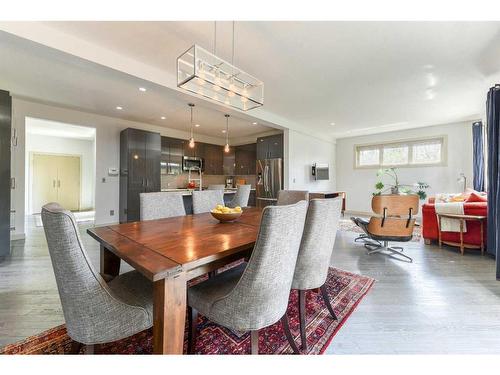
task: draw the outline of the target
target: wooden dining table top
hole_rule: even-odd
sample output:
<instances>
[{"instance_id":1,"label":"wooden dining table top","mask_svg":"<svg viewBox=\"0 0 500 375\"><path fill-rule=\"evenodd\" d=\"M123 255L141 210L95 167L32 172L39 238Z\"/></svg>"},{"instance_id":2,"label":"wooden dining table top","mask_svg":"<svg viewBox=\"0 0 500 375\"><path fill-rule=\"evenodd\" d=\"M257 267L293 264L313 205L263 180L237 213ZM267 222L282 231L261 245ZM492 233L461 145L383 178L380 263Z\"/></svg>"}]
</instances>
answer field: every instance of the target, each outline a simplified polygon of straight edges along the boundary
<instances>
[{"instance_id":1,"label":"wooden dining table top","mask_svg":"<svg viewBox=\"0 0 500 375\"><path fill-rule=\"evenodd\" d=\"M209 213L182 216L163 219L127 223L93 228L88 230L88 234L103 244L108 249L140 272L152 281L157 281L182 270L188 271L201 265L227 257L232 254L253 248L258 234L262 213L262 208L244 208L242 216L233 222L222 223L217 220Z\"/></svg>"}]
</instances>

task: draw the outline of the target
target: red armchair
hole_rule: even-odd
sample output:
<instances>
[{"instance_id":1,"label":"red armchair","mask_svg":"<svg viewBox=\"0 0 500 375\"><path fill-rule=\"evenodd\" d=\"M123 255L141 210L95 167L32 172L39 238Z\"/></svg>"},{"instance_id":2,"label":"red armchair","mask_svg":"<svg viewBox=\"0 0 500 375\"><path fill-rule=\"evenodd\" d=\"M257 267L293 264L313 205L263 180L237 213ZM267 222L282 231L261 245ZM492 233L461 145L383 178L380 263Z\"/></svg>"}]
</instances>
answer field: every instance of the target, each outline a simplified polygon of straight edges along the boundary
<instances>
[{"instance_id":1,"label":"red armchair","mask_svg":"<svg viewBox=\"0 0 500 375\"><path fill-rule=\"evenodd\" d=\"M438 226L434 203L434 199L430 197L429 201L422 206L422 235L426 244L430 244L432 240L438 240ZM480 233L480 222L467 222L467 231L464 235L464 243L480 246L481 242ZM469 215L487 216L487 202L464 202L464 214ZM442 232L442 241L460 242L459 233L451 232ZM484 243L486 243L487 235L487 224L485 220L484 225Z\"/></svg>"}]
</instances>

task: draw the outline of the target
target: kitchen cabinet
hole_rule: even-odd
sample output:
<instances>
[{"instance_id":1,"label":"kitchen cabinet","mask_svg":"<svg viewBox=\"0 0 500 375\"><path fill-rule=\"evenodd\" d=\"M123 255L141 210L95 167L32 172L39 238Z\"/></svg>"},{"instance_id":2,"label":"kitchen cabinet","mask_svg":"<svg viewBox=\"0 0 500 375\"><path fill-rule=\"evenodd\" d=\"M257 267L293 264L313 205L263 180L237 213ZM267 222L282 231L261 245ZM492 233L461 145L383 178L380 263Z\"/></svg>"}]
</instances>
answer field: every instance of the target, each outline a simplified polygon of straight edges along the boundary
<instances>
[{"instance_id":1,"label":"kitchen cabinet","mask_svg":"<svg viewBox=\"0 0 500 375\"><path fill-rule=\"evenodd\" d=\"M256 143L253 144L243 145L235 147L235 175L256 175Z\"/></svg>"},{"instance_id":2,"label":"kitchen cabinet","mask_svg":"<svg viewBox=\"0 0 500 375\"><path fill-rule=\"evenodd\" d=\"M167 137L161 137L161 174L177 175L182 173L182 165L184 149L184 145L185 141L179 139Z\"/></svg>"},{"instance_id":3,"label":"kitchen cabinet","mask_svg":"<svg viewBox=\"0 0 500 375\"><path fill-rule=\"evenodd\" d=\"M200 142L195 142L195 147L190 149L189 145L189 141L187 139L184 143L184 156L195 157L202 157L204 156L204 152L205 144Z\"/></svg>"},{"instance_id":4,"label":"kitchen cabinet","mask_svg":"<svg viewBox=\"0 0 500 375\"><path fill-rule=\"evenodd\" d=\"M235 147L230 147L230 151L227 153L223 152L223 174L227 176L234 176L235 174Z\"/></svg>"},{"instance_id":5,"label":"kitchen cabinet","mask_svg":"<svg viewBox=\"0 0 500 375\"><path fill-rule=\"evenodd\" d=\"M137 129L127 128L120 133L120 222L138 221L140 217L140 213L139 194L143 192L157 192L161 190L160 177L161 143L161 137L159 133L150 132Z\"/></svg>"},{"instance_id":6,"label":"kitchen cabinet","mask_svg":"<svg viewBox=\"0 0 500 375\"><path fill-rule=\"evenodd\" d=\"M283 143L283 134L274 135L265 137L261 137L257 139L257 160L279 158L283 158L284 152Z\"/></svg>"},{"instance_id":7,"label":"kitchen cabinet","mask_svg":"<svg viewBox=\"0 0 500 375\"><path fill-rule=\"evenodd\" d=\"M10 254L11 202L11 188L14 188L14 184L12 187L11 172L11 130L12 126L11 121L12 103L10 93L6 91L0 90L0 194L2 198L0 200L0 256L6 256Z\"/></svg>"},{"instance_id":8,"label":"kitchen cabinet","mask_svg":"<svg viewBox=\"0 0 500 375\"><path fill-rule=\"evenodd\" d=\"M223 175L223 146L216 145L210 144L204 144L203 149L204 169L204 175Z\"/></svg>"}]
</instances>

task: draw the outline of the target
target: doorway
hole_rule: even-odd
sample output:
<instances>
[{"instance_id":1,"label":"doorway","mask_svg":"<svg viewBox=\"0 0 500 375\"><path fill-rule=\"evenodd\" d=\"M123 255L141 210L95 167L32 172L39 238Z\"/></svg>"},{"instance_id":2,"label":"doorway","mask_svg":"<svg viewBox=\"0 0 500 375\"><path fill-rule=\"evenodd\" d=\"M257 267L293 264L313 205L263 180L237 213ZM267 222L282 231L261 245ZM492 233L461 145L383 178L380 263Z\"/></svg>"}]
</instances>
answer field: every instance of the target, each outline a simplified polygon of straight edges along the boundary
<instances>
[{"instance_id":1,"label":"doorway","mask_svg":"<svg viewBox=\"0 0 500 375\"><path fill-rule=\"evenodd\" d=\"M96 159L95 154L95 141L96 133L95 128L87 127L37 118L27 117L26 122L25 163L25 219L27 237L31 229L42 226L40 211L43 205L50 202L57 202L64 208L73 212L75 217L76 221L91 224L95 218Z\"/></svg>"},{"instance_id":2,"label":"doorway","mask_svg":"<svg viewBox=\"0 0 500 375\"><path fill-rule=\"evenodd\" d=\"M32 173L33 180L32 191L33 213L40 213L41 207L50 202L57 202L66 209L73 211L80 211L81 179L81 157L78 155L66 155L48 154L32 153Z\"/></svg>"}]
</instances>

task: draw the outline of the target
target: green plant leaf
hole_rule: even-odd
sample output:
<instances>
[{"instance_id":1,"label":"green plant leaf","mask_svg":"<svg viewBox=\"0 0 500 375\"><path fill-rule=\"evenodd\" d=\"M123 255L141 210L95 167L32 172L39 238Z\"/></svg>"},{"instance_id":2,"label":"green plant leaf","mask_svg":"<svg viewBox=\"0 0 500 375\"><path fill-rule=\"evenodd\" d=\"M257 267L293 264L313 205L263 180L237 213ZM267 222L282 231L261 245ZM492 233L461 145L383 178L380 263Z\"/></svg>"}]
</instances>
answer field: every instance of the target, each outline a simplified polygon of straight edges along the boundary
<instances>
[{"instance_id":1,"label":"green plant leaf","mask_svg":"<svg viewBox=\"0 0 500 375\"><path fill-rule=\"evenodd\" d=\"M382 190L384 187L384 186L383 182L380 181L375 184L375 188L378 190Z\"/></svg>"}]
</instances>

